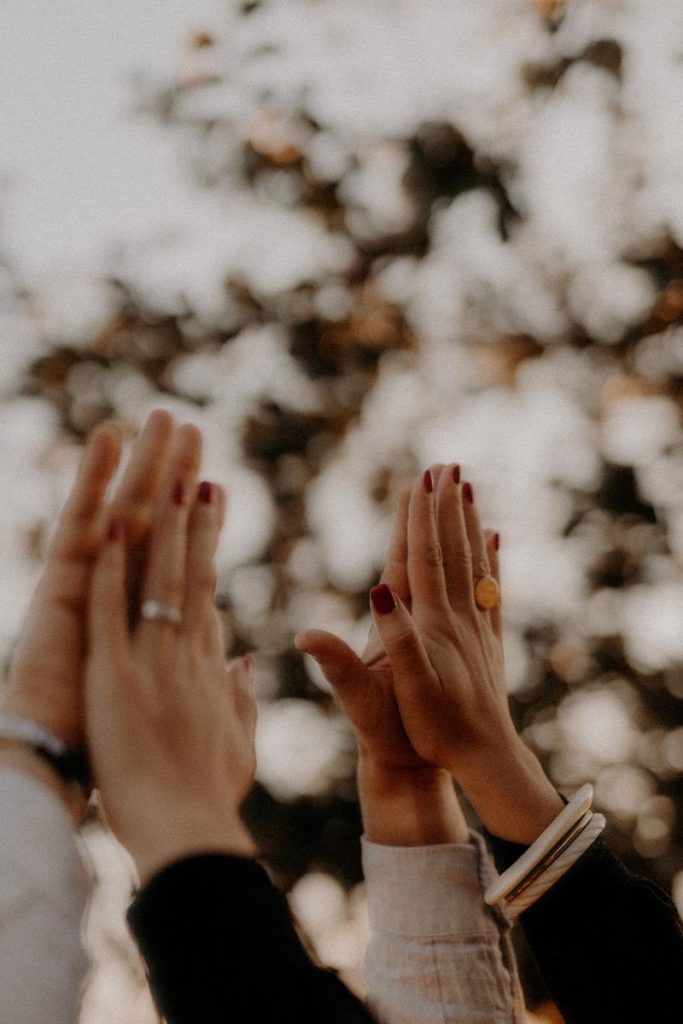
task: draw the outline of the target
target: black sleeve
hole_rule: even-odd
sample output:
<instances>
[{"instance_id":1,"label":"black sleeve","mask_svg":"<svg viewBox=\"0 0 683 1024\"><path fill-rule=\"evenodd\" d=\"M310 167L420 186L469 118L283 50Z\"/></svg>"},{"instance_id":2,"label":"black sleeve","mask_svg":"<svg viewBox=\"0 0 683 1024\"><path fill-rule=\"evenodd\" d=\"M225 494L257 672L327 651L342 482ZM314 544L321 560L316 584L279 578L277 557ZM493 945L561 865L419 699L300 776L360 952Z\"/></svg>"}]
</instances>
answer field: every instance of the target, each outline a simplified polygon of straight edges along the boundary
<instances>
[{"instance_id":1,"label":"black sleeve","mask_svg":"<svg viewBox=\"0 0 683 1024\"><path fill-rule=\"evenodd\" d=\"M272 883L262 867L248 859L222 854L207 854L185 858L160 871L138 893L126 917L144 959L156 1005L169 1024L235 1024L246 1021L347 1024L368 1024L375 1019L332 971L316 966L305 951L295 929L286 899Z\"/></svg>"},{"instance_id":2,"label":"black sleeve","mask_svg":"<svg viewBox=\"0 0 683 1024\"><path fill-rule=\"evenodd\" d=\"M553 887L520 915L519 921L550 993L567 1024L621 1024L683 1020L683 928L674 904L658 885L629 873L600 837ZM499 871L506 869L528 848L487 835Z\"/></svg>"}]
</instances>

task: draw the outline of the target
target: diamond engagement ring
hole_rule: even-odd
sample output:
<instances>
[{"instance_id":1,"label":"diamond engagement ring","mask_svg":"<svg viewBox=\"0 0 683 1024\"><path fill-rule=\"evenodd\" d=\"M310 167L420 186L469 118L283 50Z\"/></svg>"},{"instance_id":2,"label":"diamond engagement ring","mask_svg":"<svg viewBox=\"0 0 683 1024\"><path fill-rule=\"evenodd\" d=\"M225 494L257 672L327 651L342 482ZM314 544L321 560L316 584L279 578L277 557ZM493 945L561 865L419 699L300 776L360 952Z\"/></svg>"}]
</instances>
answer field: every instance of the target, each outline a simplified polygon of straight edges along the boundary
<instances>
[{"instance_id":1,"label":"diamond engagement ring","mask_svg":"<svg viewBox=\"0 0 683 1024\"><path fill-rule=\"evenodd\" d=\"M147 600L142 605L140 614L142 618L150 621L159 620L169 622L174 625L180 625L182 621L182 616L179 609L155 600Z\"/></svg>"}]
</instances>

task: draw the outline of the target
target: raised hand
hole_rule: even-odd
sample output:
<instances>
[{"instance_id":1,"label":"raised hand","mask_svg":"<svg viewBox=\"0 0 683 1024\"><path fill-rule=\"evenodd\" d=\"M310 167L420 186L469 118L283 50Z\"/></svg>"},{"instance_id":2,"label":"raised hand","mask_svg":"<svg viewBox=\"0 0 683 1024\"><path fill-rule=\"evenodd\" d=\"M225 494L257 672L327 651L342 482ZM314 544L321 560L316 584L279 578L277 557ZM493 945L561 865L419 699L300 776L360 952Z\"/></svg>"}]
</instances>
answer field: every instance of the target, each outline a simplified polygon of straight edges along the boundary
<instances>
[{"instance_id":1,"label":"raised hand","mask_svg":"<svg viewBox=\"0 0 683 1024\"><path fill-rule=\"evenodd\" d=\"M121 442L119 429L110 422L96 427L87 443L74 486L62 511L47 553L45 565L32 597L20 639L14 653L2 705L5 713L28 717L57 734L72 748L83 747L82 689L86 599L93 560L99 548L106 519L105 494L120 458ZM154 410L134 445L129 463L112 500L112 506L124 525L128 539L127 574L131 614L136 615L138 591L147 556L147 541L158 494L168 479L183 473L197 475L201 453L200 431L188 423L177 429L172 416L163 410Z\"/></svg>"},{"instance_id":2,"label":"raised hand","mask_svg":"<svg viewBox=\"0 0 683 1024\"><path fill-rule=\"evenodd\" d=\"M393 688L405 730L415 751L428 762L448 770L461 785L485 825L498 835L521 842L532 842L564 805L536 760L517 735L508 708L502 649L500 607L481 609L475 597L476 580L489 575L499 579L495 534L482 532L470 483L461 484L454 466L427 473L413 486L408 504L406 565L412 603L407 605L400 592L387 583L372 590L373 621L393 672Z\"/></svg>"},{"instance_id":3,"label":"raised hand","mask_svg":"<svg viewBox=\"0 0 683 1024\"><path fill-rule=\"evenodd\" d=\"M194 852L222 851L251 855L256 851L239 817L238 809L253 780L255 705L250 686L253 666L249 655L226 667L220 623L214 604L215 584L214 555L224 516L225 496L219 485L203 482L196 494L182 475L163 491L152 528L148 561L142 584L142 601L157 601L180 611L182 622L142 618L131 628L126 587L125 537L120 519L114 518L94 568L88 606L88 645L86 679L86 720L91 761L109 825L131 853L143 882L166 863Z\"/></svg>"},{"instance_id":4,"label":"raised hand","mask_svg":"<svg viewBox=\"0 0 683 1024\"><path fill-rule=\"evenodd\" d=\"M393 666L382 645L377 629L373 624L363 655L359 658L348 645L332 634L317 630L306 630L295 636L295 645L318 661L355 733L359 750L359 791L366 835L371 840L392 845L414 845L438 842L467 842L467 830L449 776L419 755L406 733L395 696ZM411 491L409 487L401 497L383 576L384 585L399 595L406 608L411 608L411 593L407 562L408 551L407 536L409 506Z\"/></svg>"}]
</instances>

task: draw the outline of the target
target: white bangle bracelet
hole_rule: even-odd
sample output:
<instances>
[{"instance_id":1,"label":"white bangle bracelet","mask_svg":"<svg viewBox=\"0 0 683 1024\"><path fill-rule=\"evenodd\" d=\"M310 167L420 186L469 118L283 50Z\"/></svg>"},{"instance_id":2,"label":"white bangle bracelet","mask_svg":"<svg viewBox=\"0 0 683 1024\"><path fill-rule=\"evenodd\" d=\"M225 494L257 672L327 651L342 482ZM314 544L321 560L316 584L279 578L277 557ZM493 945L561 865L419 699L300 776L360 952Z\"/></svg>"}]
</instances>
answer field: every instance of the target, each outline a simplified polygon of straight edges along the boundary
<instances>
[{"instance_id":1,"label":"white bangle bracelet","mask_svg":"<svg viewBox=\"0 0 683 1024\"><path fill-rule=\"evenodd\" d=\"M592 844L603 831L606 825L606 820L602 814L596 813L588 815L588 821L559 856L547 866L538 877L522 888L518 895L510 898L505 905L506 911L513 917L517 917L553 886L573 865Z\"/></svg>"},{"instance_id":2,"label":"white bangle bracelet","mask_svg":"<svg viewBox=\"0 0 683 1024\"><path fill-rule=\"evenodd\" d=\"M489 886L484 895L485 902L489 905L498 904L523 882L536 866L540 864L563 839L567 836L590 809L593 796L593 788L589 783L580 788L571 800L521 857Z\"/></svg>"}]
</instances>

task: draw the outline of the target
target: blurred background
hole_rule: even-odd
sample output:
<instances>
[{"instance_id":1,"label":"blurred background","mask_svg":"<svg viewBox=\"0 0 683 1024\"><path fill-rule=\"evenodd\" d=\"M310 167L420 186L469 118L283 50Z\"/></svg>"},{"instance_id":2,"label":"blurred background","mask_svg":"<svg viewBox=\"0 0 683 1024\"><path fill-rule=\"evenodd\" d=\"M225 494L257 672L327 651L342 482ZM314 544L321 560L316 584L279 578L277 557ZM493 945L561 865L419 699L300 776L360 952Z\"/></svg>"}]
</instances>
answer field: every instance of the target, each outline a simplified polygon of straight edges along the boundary
<instances>
[{"instance_id":1,"label":"blurred background","mask_svg":"<svg viewBox=\"0 0 683 1024\"><path fill-rule=\"evenodd\" d=\"M508 679L515 720L556 784L569 790L589 780L609 821L609 841L626 863L670 891L683 911L683 470L683 9L677 0L478 0L265 0L65 1L4 0L0 8L0 431L1 551L0 656L8 663L53 521L73 478L85 435L101 419L114 416L131 438L151 408L162 406L200 426L206 437L206 472L232 493L231 519L219 554L220 598L233 653L255 650L259 701L258 782L246 808L247 819L321 957L362 992L360 964L367 938L352 739L316 667L292 649L292 635L302 627L333 628L360 649L368 629L367 590L379 576L397 494L407 479L433 461L460 461L488 526L500 530ZM156 1019L123 917L134 875L126 854L94 824L82 840L98 881L86 932L93 959L80 1024L148 1024ZM531 1020L556 1020L520 941Z\"/></svg>"}]
</instances>

